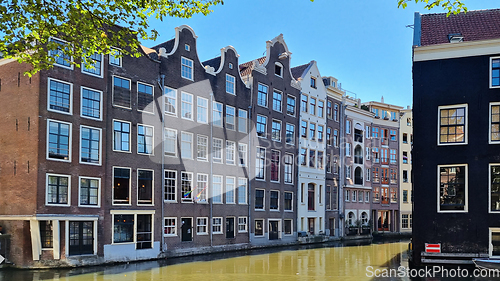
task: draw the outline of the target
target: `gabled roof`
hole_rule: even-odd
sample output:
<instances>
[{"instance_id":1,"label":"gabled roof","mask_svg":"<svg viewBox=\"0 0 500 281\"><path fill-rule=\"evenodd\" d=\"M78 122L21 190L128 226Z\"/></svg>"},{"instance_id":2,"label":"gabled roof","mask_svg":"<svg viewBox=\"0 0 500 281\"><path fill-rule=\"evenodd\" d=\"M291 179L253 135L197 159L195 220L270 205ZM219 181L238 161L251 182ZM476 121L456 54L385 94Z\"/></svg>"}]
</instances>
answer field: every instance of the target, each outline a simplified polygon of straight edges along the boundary
<instances>
[{"instance_id":1,"label":"gabled roof","mask_svg":"<svg viewBox=\"0 0 500 281\"><path fill-rule=\"evenodd\" d=\"M423 46L447 43L449 43L448 34L461 34L463 37L463 41L472 41L496 39L500 39L500 9L493 9L491 10L484 10L468 11L467 13L451 14L447 17L447 13L431 14L425 14L421 15L421 36L420 45Z\"/></svg>"},{"instance_id":2,"label":"gabled roof","mask_svg":"<svg viewBox=\"0 0 500 281\"><path fill-rule=\"evenodd\" d=\"M172 50L175 44L175 39L176 38L172 39L163 43L157 45L153 47L150 48L153 49L157 51L161 48L165 48L166 52L166 53L170 53Z\"/></svg>"},{"instance_id":3,"label":"gabled roof","mask_svg":"<svg viewBox=\"0 0 500 281\"><path fill-rule=\"evenodd\" d=\"M203 66L208 66L206 65L213 67L216 71L220 66L221 60L221 56L219 56L212 59L202 62Z\"/></svg>"},{"instance_id":4,"label":"gabled roof","mask_svg":"<svg viewBox=\"0 0 500 281\"><path fill-rule=\"evenodd\" d=\"M293 77L297 80L299 80L299 78L301 78L305 70L309 68L309 65L313 62L311 62L309 63L295 67L291 68L291 72Z\"/></svg>"},{"instance_id":5,"label":"gabled roof","mask_svg":"<svg viewBox=\"0 0 500 281\"><path fill-rule=\"evenodd\" d=\"M241 77L245 76L250 75L252 70L251 66L253 65L253 61L250 61L239 65L240 73ZM262 58L258 58L257 60L259 64L263 64L265 62L266 58L267 57L260 57Z\"/></svg>"}]
</instances>

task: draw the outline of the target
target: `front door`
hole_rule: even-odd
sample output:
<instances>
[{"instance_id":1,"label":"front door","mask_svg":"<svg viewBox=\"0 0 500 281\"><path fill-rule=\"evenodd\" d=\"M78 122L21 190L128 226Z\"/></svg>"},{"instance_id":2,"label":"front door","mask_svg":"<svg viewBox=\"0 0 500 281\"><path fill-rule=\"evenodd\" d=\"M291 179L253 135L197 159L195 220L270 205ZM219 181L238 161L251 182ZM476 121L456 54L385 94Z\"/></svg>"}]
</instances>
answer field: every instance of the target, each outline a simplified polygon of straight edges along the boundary
<instances>
[{"instance_id":1,"label":"front door","mask_svg":"<svg viewBox=\"0 0 500 281\"><path fill-rule=\"evenodd\" d=\"M308 218L308 232L312 235L316 234L315 233L315 228L314 230L315 222L315 218Z\"/></svg>"},{"instance_id":2,"label":"front door","mask_svg":"<svg viewBox=\"0 0 500 281\"><path fill-rule=\"evenodd\" d=\"M378 214L378 231L389 231L389 211L379 211Z\"/></svg>"},{"instance_id":3,"label":"front door","mask_svg":"<svg viewBox=\"0 0 500 281\"><path fill-rule=\"evenodd\" d=\"M182 234L181 241L192 241L192 219L190 218L181 218L182 222L182 224L181 228Z\"/></svg>"},{"instance_id":4,"label":"front door","mask_svg":"<svg viewBox=\"0 0 500 281\"><path fill-rule=\"evenodd\" d=\"M279 227L279 222L277 221L269 221L269 240L278 240L279 238L279 230L278 225Z\"/></svg>"},{"instance_id":5,"label":"front door","mask_svg":"<svg viewBox=\"0 0 500 281\"><path fill-rule=\"evenodd\" d=\"M234 238L234 217L229 217L227 218L226 219L226 238Z\"/></svg>"},{"instance_id":6,"label":"front door","mask_svg":"<svg viewBox=\"0 0 500 281\"><path fill-rule=\"evenodd\" d=\"M335 220L334 218L330 218L329 220L329 224L330 236L335 236Z\"/></svg>"},{"instance_id":7,"label":"front door","mask_svg":"<svg viewBox=\"0 0 500 281\"><path fill-rule=\"evenodd\" d=\"M69 255L86 255L94 253L94 236L93 221L69 221Z\"/></svg>"}]
</instances>

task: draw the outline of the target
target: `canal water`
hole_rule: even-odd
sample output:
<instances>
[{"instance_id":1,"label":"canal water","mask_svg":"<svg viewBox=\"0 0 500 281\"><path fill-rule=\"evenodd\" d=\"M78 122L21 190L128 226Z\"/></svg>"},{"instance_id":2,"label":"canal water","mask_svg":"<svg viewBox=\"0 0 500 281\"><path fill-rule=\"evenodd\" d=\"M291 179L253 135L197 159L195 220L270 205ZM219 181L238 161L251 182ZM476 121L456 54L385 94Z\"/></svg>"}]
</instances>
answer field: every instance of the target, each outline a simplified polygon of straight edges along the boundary
<instances>
[{"instance_id":1,"label":"canal water","mask_svg":"<svg viewBox=\"0 0 500 281\"><path fill-rule=\"evenodd\" d=\"M0 281L24 281L53 280L76 281L143 281L158 280L171 281L175 280L190 281L220 280L253 281L276 280L417 280L404 276L394 276L395 271L402 266L408 269L408 258L407 251L409 241L390 241L370 243L370 241L361 241L357 242L321 244L297 247L268 249L243 252L228 253L154 261L75 269L49 270L12 270L0 269ZM392 277L383 276L393 268ZM435 278L425 278L421 280L442 280Z\"/></svg>"}]
</instances>

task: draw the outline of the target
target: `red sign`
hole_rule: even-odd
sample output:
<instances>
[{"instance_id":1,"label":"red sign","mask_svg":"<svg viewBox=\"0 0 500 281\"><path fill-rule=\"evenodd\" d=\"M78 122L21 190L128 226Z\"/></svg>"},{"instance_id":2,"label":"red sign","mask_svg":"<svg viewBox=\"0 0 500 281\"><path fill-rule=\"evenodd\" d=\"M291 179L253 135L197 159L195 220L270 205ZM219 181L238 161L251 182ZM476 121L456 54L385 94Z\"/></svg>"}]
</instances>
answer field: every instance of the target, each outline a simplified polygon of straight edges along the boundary
<instances>
[{"instance_id":1,"label":"red sign","mask_svg":"<svg viewBox=\"0 0 500 281\"><path fill-rule=\"evenodd\" d=\"M425 252L428 253L441 253L441 244L433 244L425 243Z\"/></svg>"}]
</instances>

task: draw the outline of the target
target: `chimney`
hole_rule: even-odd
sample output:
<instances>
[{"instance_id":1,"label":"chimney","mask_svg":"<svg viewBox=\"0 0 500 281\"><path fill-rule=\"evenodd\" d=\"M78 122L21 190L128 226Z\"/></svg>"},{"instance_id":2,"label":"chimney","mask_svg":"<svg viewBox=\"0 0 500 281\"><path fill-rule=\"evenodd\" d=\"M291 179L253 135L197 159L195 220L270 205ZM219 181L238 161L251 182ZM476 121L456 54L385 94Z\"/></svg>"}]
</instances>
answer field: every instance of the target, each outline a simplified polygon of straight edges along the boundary
<instances>
[{"instance_id":1,"label":"chimney","mask_svg":"<svg viewBox=\"0 0 500 281\"><path fill-rule=\"evenodd\" d=\"M384 103L384 97L382 95L381 99L381 103Z\"/></svg>"}]
</instances>

